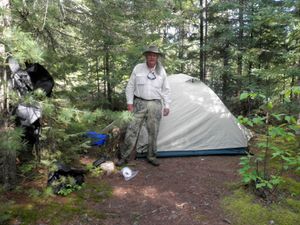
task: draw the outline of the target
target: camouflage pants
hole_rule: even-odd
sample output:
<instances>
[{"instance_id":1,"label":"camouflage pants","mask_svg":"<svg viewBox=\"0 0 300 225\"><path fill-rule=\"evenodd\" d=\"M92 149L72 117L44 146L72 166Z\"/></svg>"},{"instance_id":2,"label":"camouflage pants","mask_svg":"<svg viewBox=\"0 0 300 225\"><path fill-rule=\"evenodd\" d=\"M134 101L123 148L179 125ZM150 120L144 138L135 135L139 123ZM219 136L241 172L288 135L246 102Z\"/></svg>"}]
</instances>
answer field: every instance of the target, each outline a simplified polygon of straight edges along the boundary
<instances>
[{"instance_id":1,"label":"camouflage pants","mask_svg":"<svg viewBox=\"0 0 300 225\"><path fill-rule=\"evenodd\" d=\"M121 157L124 159L128 159L130 155L135 148L141 128L144 122L145 122L148 134L148 147L147 158L150 160L156 158L157 143L157 138L159 129L159 125L162 115L162 104L160 100L147 101L135 97L134 102L134 119L127 128L125 138L124 144L121 149Z\"/></svg>"}]
</instances>

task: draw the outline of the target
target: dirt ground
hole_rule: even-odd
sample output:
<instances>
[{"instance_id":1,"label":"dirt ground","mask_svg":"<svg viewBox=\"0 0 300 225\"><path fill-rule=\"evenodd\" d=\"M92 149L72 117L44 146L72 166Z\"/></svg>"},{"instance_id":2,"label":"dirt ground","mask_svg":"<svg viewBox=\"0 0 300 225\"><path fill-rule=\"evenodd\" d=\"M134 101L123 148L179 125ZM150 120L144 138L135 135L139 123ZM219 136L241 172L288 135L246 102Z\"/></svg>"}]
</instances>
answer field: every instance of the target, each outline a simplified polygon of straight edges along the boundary
<instances>
[{"instance_id":1,"label":"dirt ground","mask_svg":"<svg viewBox=\"0 0 300 225\"><path fill-rule=\"evenodd\" d=\"M220 206L220 200L230 193L230 183L238 180L239 156L203 156L201 157L167 158L160 159L161 165L158 167L154 167L142 159L131 161L128 166L134 170L138 171L137 175L129 181L125 181L121 174L116 174L104 176L104 180L113 187L113 196L105 200L96 210L103 211L107 217L100 223L106 225L226 225L230 224L229 218L225 215Z\"/></svg>"}]
</instances>

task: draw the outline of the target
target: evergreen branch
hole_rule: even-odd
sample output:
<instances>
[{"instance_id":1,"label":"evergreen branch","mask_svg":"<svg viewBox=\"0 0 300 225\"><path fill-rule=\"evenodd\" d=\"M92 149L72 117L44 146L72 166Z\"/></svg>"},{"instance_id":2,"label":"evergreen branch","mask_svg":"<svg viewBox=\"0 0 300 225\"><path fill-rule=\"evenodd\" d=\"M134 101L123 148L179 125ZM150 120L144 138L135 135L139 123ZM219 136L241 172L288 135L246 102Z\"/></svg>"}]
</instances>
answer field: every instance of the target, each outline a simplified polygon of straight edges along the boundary
<instances>
[{"instance_id":1,"label":"evergreen branch","mask_svg":"<svg viewBox=\"0 0 300 225\"><path fill-rule=\"evenodd\" d=\"M63 36L69 37L74 39L76 40L80 40L82 39L76 36L71 35L61 31L59 29L53 28L52 29L52 30L62 35Z\"/></svg>"},{"instance_id":2,"label":"evergreen branch","mask_svg":"<svg viewBox=\"0 0 300 225\"><path fill-rule=\"evenodd\" d=\"M59 3L59 8L62 15L63 19L65 18L65 12L64 7L63 0L59 0L58 5Z\"/></svg>"},{"instance_id":3,"label":"evergreen branch","mask_svg":"<svg viewBox=\"0 0 300 225\"><path fill-rule=\"evenodd\" d=\"M72 0L70 0L70 3L72 3L76 6L74 10L74 8L65 7L66 10L70 12L76 13L77 14L88 15L92 15L89 8L88 7L84 5L80 5L79 3L75 2Z\"/></svg>"},{"instance_id":4,"label":"evergreen branch","mask_svg":"<svg viewBox=\"0 0 300 225\"><path fill-rule=\"evenodd\" d=\"M35 0L33 4L33 8L35 11L37 0Z\"/></svg>"},{"instance_id":5,"label":"evergreen branch","mask_svg":"<svg viewBox=\"0 0 300 225\"><path fill-rule=\"evenodd\" d=\"M67 23L71 25L77 27L75 26L79 26L77 25L82 22L81 20L77 20L73 18L68 18L68 16L65 20Z\"/></svg>"},{"instance_id":6,"label":"evergreen branch","mask_svg":"<svg viewBox=\"0 0 300 225\"><path fill-rule=\"evenodd\" d=\"M41 31L44 29L47 17L48 12L49 0L47 0L46 5L45 15L44 16L43 23Z\"/></svg>"},{"instance_id":7,"label":"evergreen branch","mask_svg":"<svg viewBox=\"0 0 300 225\"><path fill-rule=\"evenodd\" d=\"M27 5L26 0L21 1L23 2L24 9L25 8L27 8Z\"/></svg>"},{"instance_id":8,"label":"evergreen branch","mask_svg":"<svg viewBox=\"0 0 300 225\"><path fill-rule=\"evenodd\" d=\"M48 37L49 37L51 42L51 46L54 52L58 52L56 50L56 45L58 45L58 44L50 31L47 27L45 28L47 35L48 33Z\"/></svg>"}]
</instances>

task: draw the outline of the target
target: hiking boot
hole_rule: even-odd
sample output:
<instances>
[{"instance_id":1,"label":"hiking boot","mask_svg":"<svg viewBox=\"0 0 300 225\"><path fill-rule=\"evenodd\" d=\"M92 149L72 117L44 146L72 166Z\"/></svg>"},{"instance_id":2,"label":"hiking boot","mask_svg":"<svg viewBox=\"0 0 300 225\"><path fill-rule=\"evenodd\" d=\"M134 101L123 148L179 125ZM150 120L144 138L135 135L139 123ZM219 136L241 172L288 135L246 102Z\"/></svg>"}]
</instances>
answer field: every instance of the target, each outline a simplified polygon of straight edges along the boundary
<instances>
[{"instance_id":1,"label":"hiking boot","mask_svg":"<svg viewBox=\"0 0 300 225\"><path fill-rule=\"evenodd\" d=\"M148 162L154 166L159 166L160 164L158 160L156 159L148 159Z\"/></svg>"},{"instance_id":2,"label":"hiking boot","mask_svg":"<svg viewBox=\"0 0 300 225\"><path fill-rule=\"evenodd\" d=\"M126 159L121 159L114 164L117 166L122 166L128 162Z\"/></svg>"}]
</instances>

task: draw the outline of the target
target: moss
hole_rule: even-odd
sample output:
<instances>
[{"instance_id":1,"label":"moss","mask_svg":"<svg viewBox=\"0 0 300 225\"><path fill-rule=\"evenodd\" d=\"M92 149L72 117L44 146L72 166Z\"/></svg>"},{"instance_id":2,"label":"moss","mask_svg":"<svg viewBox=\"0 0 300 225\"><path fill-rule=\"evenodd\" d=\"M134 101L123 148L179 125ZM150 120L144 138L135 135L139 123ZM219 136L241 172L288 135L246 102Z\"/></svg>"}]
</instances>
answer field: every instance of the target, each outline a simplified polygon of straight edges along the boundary
<instances>
[{"instance_id":1,"label":"moss","mask_svg":"<svg viewBox=\"0 0 300 225\"><path fill-rule=\"evenodd\" d=\"M273 206L271 211L269 211L270 218L272 218L275 223L276 224L295 225L300 224L300 214L293 212L288 209L276 206Z\"/></svg>"},{"instance_id":2,"label":"moss","mask_svg":"<svg viewBox=\"0 0 300 225\"><path fill-rule=\"evenodd\" d=\"M222 205L226 213L228 213L234 225L244 225L246 220L246 225L269 225L273 221L274 224L295 225L300 223L300 214L285 205L272 204L267 207L255 202L253 196L241 190L237 190L232 196L227 197L223 200Z\"/></svg>"},{"instance_id":3,"label":"moss","mask_svg":"<svg viewBox=\"0 0 300 225\"><path fill-rule=\"evenodd\" d=\"M81 205L76 205L71 202L68 202L63 204L57 203L52 203L43 209L43 219L48 217L48 221L52 223L50 224L57 225L62 224L62 221L68 221L78 214L82 213L84 210L79 206Z\"/></svg>"},{"instance_id":4,"label":"moss","mask_svg":"<svg viewBox=\"0 0 300 225\"><path fill-rule=\"evenodd\" d=\"M287 199L286 202L287 206L289 206L293 212L294 211L295 213L299 213L300 215L300 202L299 200L291 199Z\"/></svg>"},{"instance_id":5,"label":"moss","mask_svg":"<svg viewBox=\"0 0 300 225\"><path fill-rule=\"evenodd\" d=\"M93 183L92 179L90 182L86 183L85 188L81 190L77 193L78 198L77 201L86 200L91 200L94 202L102 202L103 200L112 196L112 188L108 185L104 183Z\"/></svg>"},{"instance_id":6,"label":"moss","mask_svg":"<svg viewBox=\"0 0 300 225\"><path fill-rule=\"evenodd\" d=\"M6 211L9 213L4 214L6 217L3 216L4 220L8 215L10 215L9 219L13 218L17 218L21 223L25 225L30 224L34 224L38 222L45 222L49 223L53 225L59 225L63 223L63 221L71 221L79 218L77 217L83 215L87 217L97 218L99 219L104 218L103 214L96 212L93 210L88 208L89 206L82 202L78 201L78 197L71 197L66 200L68 201L60 202L54 202L53 199L46 204L48 205L38 205L30 204L24 205L18 204L20 205L15 205Z\"/></svg>"},{"instance_id":7,"label":"moss","mask_svg":"<svg viewBox=\"0 0 300 225\"><path fill-rule=\"evenodd\" d=\"M0 199L1 203L0 208L0 224L7 224L8 222L12 217L10 209L11 207L12 202L11 204L11 202L5 203L4 202L2 199Z\"/></svg>"},{"instance_id":8,"label":"moss","mask_svg":"<svg viewBox=\"0 0 300 225\"><path fill-rule=\"evenodd\" d=\"M287 191L293 196L300 196L300 182L297 181L291 178L284 178L284 183L282 183L279 187L279 188Z\"/></svg>"},{"instance_id":9,"label":"moss","mask_svg":"<svg viewBox=\"0 0 300 225\"><path fill-rule=\"evenodd\" d=\"M71 223L74 221L80 221L84 224L88 224L89 220L93 220L98 221L105 218L105 214L94 209L97 203L102 201L112 195L112 188L108 185L104 183L99 183L99 180L89 180L80 191L75 192L65 197L60 197L47 194L41 192L37 192L32 189L24 192L26 193L31 192L31 197L29 200L25 195L22 201L30 202L30 204L26 203L20 203L10 202L0 205L0 224L9 224L9 221L16 220L25 225L30 224L35 224L44 223L54 225L58 225L63 224L65 220Z\"/></svg>"},{"instance_id":10,"label":"moss","mask_svg":"<svg viewBox=\"0 0 300 225\"><path fill-rule=\"evenodd\" d=\"M37 221L40 215L39 209L38 209L32 204L27 204L23 205L18 205L13 207L12 210L12 215L20 221L23 223L21 224L27 225L32 224L32 223Z\"/></svg>"},{"instance_id":11,"label":"moss","mask_svg":"<svg viewBox=\"0 0 300 225\"><path fill-rule=\"evenodd\" d=\"M195 220L200 221L198 222L203 222L208 220L207 216L201 214L197 214L193 216Z\"/></svg>"}]
</instances>

